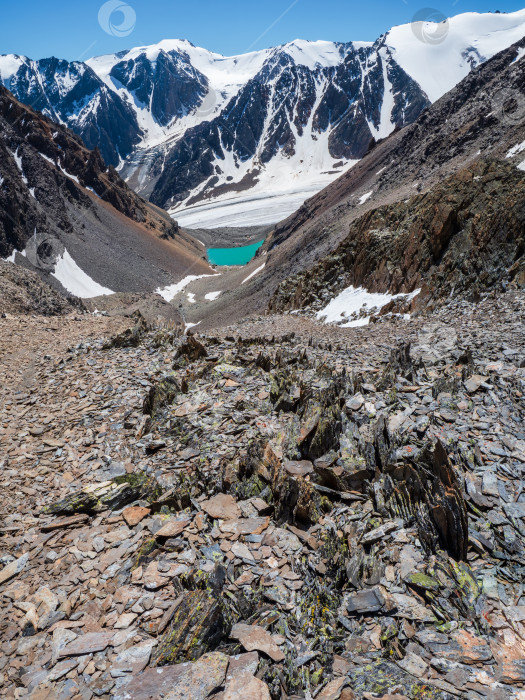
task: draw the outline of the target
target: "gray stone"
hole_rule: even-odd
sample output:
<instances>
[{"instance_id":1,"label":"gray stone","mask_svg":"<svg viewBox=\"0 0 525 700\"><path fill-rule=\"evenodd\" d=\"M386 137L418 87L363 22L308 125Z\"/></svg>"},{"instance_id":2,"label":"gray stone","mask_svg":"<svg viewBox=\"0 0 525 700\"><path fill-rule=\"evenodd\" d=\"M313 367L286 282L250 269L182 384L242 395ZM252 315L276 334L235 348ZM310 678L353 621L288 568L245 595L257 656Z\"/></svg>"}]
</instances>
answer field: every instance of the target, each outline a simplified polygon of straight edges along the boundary
<instances>
[{"instance_id":1,"label":"gray stone","mask_svg":"<svg viewBox=\"0 0 525 700\"><path fill-rule=\"evenodd\" d=\"M378 612L382 610L386 602L385 598L380 589L376 587L377 588L366 589L350 594L345 597L345 602L346 608L349 613L355 613L360 614Z\"/></svg>"},{"instance_id":2,"label":"gray stone","mask_svg":"<svg viewBox=\"0 0 525 700\"><path fill-rule=\"evenodd\" d=\"M26 553L3 568L0 572L0 585L15 576L19 574L25 567L29 559L29 553Z\"/></svg>"}]
</instances>

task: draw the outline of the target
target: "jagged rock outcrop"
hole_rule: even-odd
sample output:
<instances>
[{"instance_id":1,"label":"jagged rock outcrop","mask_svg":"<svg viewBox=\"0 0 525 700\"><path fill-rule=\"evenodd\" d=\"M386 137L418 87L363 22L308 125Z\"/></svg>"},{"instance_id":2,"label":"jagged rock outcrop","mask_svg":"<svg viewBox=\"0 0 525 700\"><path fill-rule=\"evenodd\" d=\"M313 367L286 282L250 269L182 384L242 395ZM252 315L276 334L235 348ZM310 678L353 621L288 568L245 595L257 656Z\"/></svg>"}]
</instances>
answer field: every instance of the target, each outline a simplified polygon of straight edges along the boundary
<instances>
[{"instance_id":1,"label":"jagged rock outcrop","mask_svg":"<svg viewBox=\"0 0 525 700\"><path fill-rule=\"evenodd\" d=\"M269 304L269 310L276 312L307 307L316 311L325 306L330 299L348 286L363 287L372 292L388 291L395 294L423 287L425 299L442 300L452 294L474 294L503 285L521 285L519 271L525 248L525 209L523 205L525 194L525 178L522 171L507 162L479 160L424 194L415 196L408 201L381 207L368 213L351 225L349 233L335 251L309 270L285 281L279 286Z\"/></svg>"},{"instance_id":2,"label":"jagged rock outcrop","mask_svg":"<svg viewBox=\"0 0 525 700\"><path fill-rule=\"evenodd\" d=\"M37 314L47 316L59 315L83 309L82 303L73 297L69 299L52 288L35 273L22 267L13 265L0 260L0 314Z\"/></svg>"}]
</instances>

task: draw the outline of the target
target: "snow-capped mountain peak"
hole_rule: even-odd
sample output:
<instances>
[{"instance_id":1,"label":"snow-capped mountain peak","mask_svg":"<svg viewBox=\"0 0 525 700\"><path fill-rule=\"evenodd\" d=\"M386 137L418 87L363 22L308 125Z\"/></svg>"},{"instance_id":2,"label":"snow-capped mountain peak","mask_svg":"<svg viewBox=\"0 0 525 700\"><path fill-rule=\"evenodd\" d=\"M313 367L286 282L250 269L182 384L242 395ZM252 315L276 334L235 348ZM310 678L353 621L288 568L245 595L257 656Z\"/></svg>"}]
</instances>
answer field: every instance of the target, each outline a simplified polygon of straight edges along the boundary
<instances>
[{"instance_id":1,"label":"snow-capped mountain peak","mask_svg":"<svg viewBox=\"0 0 525 700\"><path fill-rule=\"evenodd\" d=\"M84 63L62 61L54 58L35 61L19 56L0 56L0 80L22 101L75 130L90 148L98 146L107 162L119 167L131 186L172 212L181 222L193 225L216 221L215 206L233 212L226 224L239 222L236 206L248 199L253 202L273 192L271 211L243 222L273 220L292 211L305 197L325 185L364 155L371 144L416 119L424 108L455 86L470 70L525 36L525 10L512 13L468 13L438 22L423 20L395 27L374 42L293 41L277 47L235 56L223 56L181 39L172 39L90 59Z\"/></svg>"},{"instance_id":2,"label":"snow-capped mountain peak","mask_svg":"<svg viewBox=\"0 0 525 700\"><path fill-rule=\"evenodd\" d=\"M465 13L455 16L440 23L426 22L396 26L386 34L385 41L392 50L395 61L421 86L433 103L460 82L473 68L524 37L525 31L525 9L512 13Z\"/></svg>"},{"instance_id":3,"label":"snow-capped mountain peak","mask_svg":"<svg viewBox=\"0 0 525 700\"><path fill-rule=\"evenodd\" d=\"M281 47L277 47L276 51L283 52L289 55L296 65L302 65L312 70L320 66L323 67L338 66L341 62L344 56L344 51L345 45L327 41L308 41L297 39Z\"/></svg>"}]
</instances>

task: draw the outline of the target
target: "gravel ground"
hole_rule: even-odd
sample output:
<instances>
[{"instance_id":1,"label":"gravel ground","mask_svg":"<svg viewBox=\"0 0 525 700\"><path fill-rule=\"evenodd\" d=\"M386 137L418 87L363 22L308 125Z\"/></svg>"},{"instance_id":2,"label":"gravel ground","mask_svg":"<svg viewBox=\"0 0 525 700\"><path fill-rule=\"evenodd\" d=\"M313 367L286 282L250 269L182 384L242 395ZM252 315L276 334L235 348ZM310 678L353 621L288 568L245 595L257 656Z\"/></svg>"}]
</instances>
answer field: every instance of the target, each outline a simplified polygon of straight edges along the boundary
<instances>
[{"instance_id":1,"label":"gravel ground","mask_svg":"<svg viewBox=\"0 0 525 700\"><path fill-rule=\"evenodd\" d=\"M363 329L330 328L296 316L257 317L211 334L182 337L163 328L120 337L130 319L73 315L50 319L23 316L0 319L0 487L4 498L0 576L1 614L0 697L38 700L103 698L145 700L152 697L230 700L234 698L413 699L524 700L525 598L522 583L525 567L523 394L525 377L524 292L488 297L476 305L456 300L435 314L406 321L385 320Z\"/></svg>"}]
</instances>

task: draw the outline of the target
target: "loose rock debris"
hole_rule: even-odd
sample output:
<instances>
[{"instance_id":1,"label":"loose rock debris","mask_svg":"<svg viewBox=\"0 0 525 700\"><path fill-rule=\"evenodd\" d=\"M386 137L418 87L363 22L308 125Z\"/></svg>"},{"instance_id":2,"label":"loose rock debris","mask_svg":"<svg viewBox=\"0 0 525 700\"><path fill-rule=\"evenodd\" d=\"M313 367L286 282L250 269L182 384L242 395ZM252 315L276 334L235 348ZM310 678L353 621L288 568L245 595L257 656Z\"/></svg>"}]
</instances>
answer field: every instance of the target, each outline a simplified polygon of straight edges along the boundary
<instances>
[{"instance_id":1,"label":"loose rock debris","mask_svg":"<svg viewBox=\"0 0 525 700\"><path fill-rule=\"evenodd\" d=\"M428 317L400 323L386 321L364 330L326 329L293 317L263 317L213 336L180 337L165 330L141 328L131 344L111 341L125 330L115 320L1 319L0 361L6 378L1 389L0 476L3 499L0 563L0 697L36 700L110 698L119 700L276 698L367 699L525 699L525 493L523 292L473 303L455 302ZM16 335L34 349L30 370L10 348Z\"/></svg>"}]
</instances>

